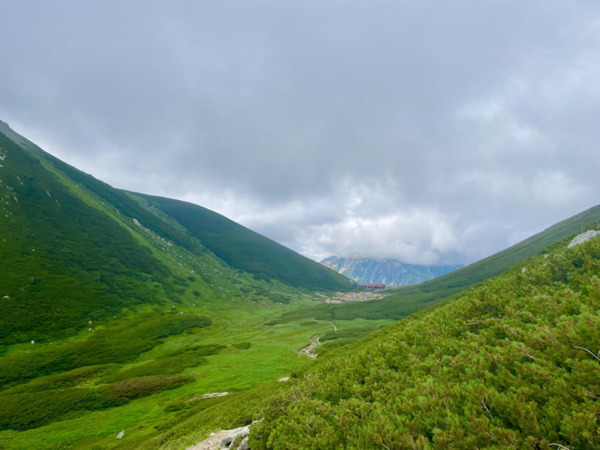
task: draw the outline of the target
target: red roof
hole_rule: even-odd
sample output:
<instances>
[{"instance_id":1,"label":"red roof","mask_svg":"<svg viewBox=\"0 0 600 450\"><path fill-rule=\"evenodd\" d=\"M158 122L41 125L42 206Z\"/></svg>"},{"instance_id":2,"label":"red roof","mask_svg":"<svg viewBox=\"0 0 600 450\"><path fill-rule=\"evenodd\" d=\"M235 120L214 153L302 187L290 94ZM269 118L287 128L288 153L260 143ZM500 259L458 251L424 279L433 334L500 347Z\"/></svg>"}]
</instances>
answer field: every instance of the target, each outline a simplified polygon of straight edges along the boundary
<instances>
[{"instance_id":1,"label":"red roof","mask_svg":"<svg viewBox=\"0 0 600 450\"><path fill-rule=\"evenodd\" d=\"M383 288L385 288L385 284L377 283L356 283L357 286L364 287Z\"/></svg>"}]
</instances>

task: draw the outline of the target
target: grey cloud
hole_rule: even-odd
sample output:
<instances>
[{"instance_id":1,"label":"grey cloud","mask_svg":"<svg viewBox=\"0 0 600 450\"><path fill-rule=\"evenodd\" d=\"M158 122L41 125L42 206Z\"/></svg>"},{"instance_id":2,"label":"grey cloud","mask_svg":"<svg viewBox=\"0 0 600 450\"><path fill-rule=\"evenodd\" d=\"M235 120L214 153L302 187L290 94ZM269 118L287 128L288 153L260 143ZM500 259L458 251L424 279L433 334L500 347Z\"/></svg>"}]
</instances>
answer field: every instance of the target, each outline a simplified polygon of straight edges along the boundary
<instances>
[{"instance_id":1,"label":"grey cloud","mask_svg":"<svg viewBox=\"0 0 600 450\"><path fill-rule=\"evenodd\" d=\"M467 262L502 248L518 238L595 204L600 182L595 175L600 159L597 151L600 84L599 40L600 9L594 1L521 2L359 1L218 2L100 1L6 1L0 19L0 51L4 60L0 78L1 117L58 156L118 187L192 200L223 213L314 258L324 254L358 251L419 261Z\"/></svg>"}]
</instances>

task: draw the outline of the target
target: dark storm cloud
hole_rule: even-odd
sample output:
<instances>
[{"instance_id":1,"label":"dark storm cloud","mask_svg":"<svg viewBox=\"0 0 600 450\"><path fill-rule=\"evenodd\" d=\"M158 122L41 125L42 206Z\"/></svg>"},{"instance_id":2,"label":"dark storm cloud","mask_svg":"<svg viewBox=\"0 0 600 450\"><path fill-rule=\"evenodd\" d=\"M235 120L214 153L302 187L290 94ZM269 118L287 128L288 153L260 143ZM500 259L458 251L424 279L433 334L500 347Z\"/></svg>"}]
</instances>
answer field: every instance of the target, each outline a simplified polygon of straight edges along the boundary
<instances>
[{"instance_id":1,"label":"dark storm cloud","mask_svg":"<svg viewBox=\"0 0 600 450\"><path fill-rule=\"evenodd\" d=\"M4 64L0 76L0 116L58 156L116 186L190 200L215 209L311 257L357 252L374 256L393 256L419 263L471 261L597 203L600 132L596 124L600 111L600 9L595 2L551 2L335 1L173 2L131 1L63 2L4 2L0 24L0 50Z\"/></svg>"}]
</instances>

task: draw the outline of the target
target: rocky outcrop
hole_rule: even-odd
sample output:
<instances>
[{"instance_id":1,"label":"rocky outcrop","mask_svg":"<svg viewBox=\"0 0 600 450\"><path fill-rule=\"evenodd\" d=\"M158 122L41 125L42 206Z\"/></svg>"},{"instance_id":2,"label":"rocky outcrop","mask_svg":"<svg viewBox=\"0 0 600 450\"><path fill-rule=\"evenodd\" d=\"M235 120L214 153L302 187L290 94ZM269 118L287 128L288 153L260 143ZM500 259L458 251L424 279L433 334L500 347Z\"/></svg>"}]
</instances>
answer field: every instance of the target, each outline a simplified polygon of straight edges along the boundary
<instances>
[{"instance_id":1,"label":"rocky outcrop","mask_svg":"<svg viewBox=\"0 0 600 450\"><path fill-rule=\"evenodd\" d=\"M248 444L248 436L246 436L241 442L239 446L238 445L238 450L249 450L250 448Z\"/></svg>"},{"instance_id":2,"label":"rocky outcrop","mask_svg":"<svg viewBox=\"0 0 600 450\"><path fill-rule=\"evenodd\" d=\"M211 433L211 436L193 446L185 448L187 450L216 450L221 449L244 450L249 450L248 440L249 428L251 426L245 426L227 430L222 430L216 433ZM259 421L254 421L253 424Z\"/></svg>"},{"instance_id":3,"label":"rocky outcrop","mask_svg":"<svg viewBox=\"0 0 600 450\"><path fill-rule=\"evenodd\" d=\"M232 430L229 430L232 432L228 436L221 440L221 447L231 448L232 443L239 437L246 438L249 433L249 426L240 427ZM241 443L238 447L240 450ZM247 438L246 440L246 446L247 444Z\"/></svg>"},{"instance_id":4,"label":"rocky outcrop","mask_svg":"<svg viewBox=\"0 0 600 450\"><path fill-rule=\"evenodd\" d=\"M585 232L580 234L573 239L568 246L568 248L569 248L587 241L587 240L591 239L600 234L600 231L593 230L589 230Z\"/></svg>"}]
</instances>

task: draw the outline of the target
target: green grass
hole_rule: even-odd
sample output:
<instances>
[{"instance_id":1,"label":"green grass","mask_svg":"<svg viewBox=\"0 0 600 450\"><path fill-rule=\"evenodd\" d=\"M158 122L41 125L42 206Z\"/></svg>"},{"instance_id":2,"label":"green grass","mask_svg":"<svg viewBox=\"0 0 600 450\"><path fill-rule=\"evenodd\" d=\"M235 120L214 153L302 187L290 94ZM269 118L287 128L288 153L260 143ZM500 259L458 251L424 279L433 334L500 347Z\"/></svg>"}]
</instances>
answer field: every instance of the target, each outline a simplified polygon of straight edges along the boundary
<instances>
[{"instance_id":1,"label":"green grass","mask_svg":"<svg viewBox=\"0 0 600 450\"><path fill-rule=\"evenodd\" d=\"M107 346L99 356L112 363L87 366L69 370L58 368L54 361L40 367L53 367L58 373L40 376L27 382L25 378L6 388L0 397L5 396L15 407L6 408L7 417L13 416L0 433L0 444L10 448L29 446L40 448L115 446L115 435L125 428L127 436L118 444L135 448L157 439L164 443L185 441L191 444L201 430L215 431L206 427L233 427L246 421L260 407L259 396L254 390L266 383L290 374L312 361L296 353L315 335L333 329L330 321L314 321L301 325L297 322L268 326L264 324L290 308L303 308L314 305L314 301L294 299L290 305L274 304L268 300L239 307L223 304L211 308L212 325L189 328L194 322L174 328L163 321L198 317L210 308L197 306L195 316L190 310L185 315L149 313L144 320L127 319L108 323L86 339L82 335L69 339L59 346L60 351L51 351L56 344L42 344L37 352L26 346L16 347L0 360L7 369L23 372L14 361L36 362L38 353L51 360L65 353L72 354L78 349L96 349ZM234 398L253 398L254 406L245 403L244 408L226 409L240 404L228 398L205 400L198 399L203 393L229 391ZM169 434L165 424L179 425L183 422L197 424L196 433L187 438L178 433ZM116 385L131 389L127 395L112 395ZM36 399L20 416L17 404ZM84 362L89 355L86 351L79 360Z\"/></svg>"},{"instance_id":2,"label":"green grass","mask_svg":"<svg viewBox=\"0 0 600 450\"><path fill-rule=\"evenodd\" d=\"M350 282L344 277L331 270L276 243L224 217L205 208L186 202L140 194L135 194L147 200L149 204L174 218L216 255L231 266L250 273L260 280L277 280L290 286L324 290L347 290L351 288Z\"/></svg>"},{"instance_id":3,"label":"green grass","mask_svg":"<svg viewBox=\"0 0 600 450\"><path fill-rule=\"evenodd\" d=\"M251 448L452 448L551 448L552 444L572 449L598 448L600 444L598 429L600 380L597 353L600 340L600 281L598 269L600 262L600 238L567 250L565 241L546 258L540 255L519 264L500 276L488 280L433 308L427 309L341 349L330 352L315 364L302 370L284 393L267 400L262 415L264 420L251 429Z\"/></svg>"},{"instance_id":4,"label":"green grass","mask_svg":"<svg viewBox=\"0 0 600 450\"><path fill-rule=\"evenodd\" d=\"M211 324L210 319L200 316L172 314L159 316L155 315L142 315L135 321L120 321L117 325L92 333L87 339L62 345L47 345L40 348L8 355L0 359L0 389L12 386L17 383L54 373L69 371L77 368L94 365L112 363L124 363L135 359L142 353L151 349L162 339L172 336L197 327L205 327Z\"/></svg>"},{"instance_id":5,"label":"green grass","mask_svg":"<svg viewBox=\"0 0 600 450\"><path fill-rule=\"evenodd\" d=\"M600 206L596 206L570 218L560 222L537 234L496 254L458 270L418 285L405 286L388 290L384 299L365 302L356 302L337 305L321 305L309 310L290 313L281 320L295 320L301 316L305 318L315 318L324 320L330 316L340 320L349 320L360 318L372 320L385 319L399 320L424 308L431 306L480 282L499 274L518 263L546 251L549 246L570 237L588 228L597 226L600 221Z\"/></svg>"},{"instance_id":6,"label":"green grass","mask_svg":"<svg viewBox=\"0 0 600 450\"><path fill-rule=\"evenodd\" d=\"M384 300L331 306L316 300L315 289L347 289L347 282L340 276L208 210L181 202L119 191L47 155L32 144L21 148L0 133L0 148L6 152L0 188L0 210L6 220L0 222L0 263L0 400L0 448L132 448L184 448L215 430L243 425L260 416L266 400L286 390L286 384L274 381L283 376L302 377L315 362L297 353L315 334L321 334L320 358L330 358L347 345L380 328L436 302L524 257L597 217L597 208L488 260L421 286L400 290ZM569 264L555 264L557 282L565 282L571 272ZM227 397L201 399L205 393L230 391ZM114 437L125 428L125 438L118 441Z\"/></svg>"},{"instance_id":7,"label":"green grass","mask_svg":"<svg viewBox=\"0 0 600 450\"><path fill-rule=\"evenodd\" d=\"M3 165L3 183L0 187L0 196L4 201L1 208L6 220L0 221L0 234L6 237L1 241L0 303L2 310L0 317L0 346L33 340L37 342L48 341L79 333L90 321L99 321L120 313L124 308L142 304L164 304L165 298L177 299L186 282L174 278L169 267L157 259L148 248L141 245L123 226L70 192L56 176L45 169L41 162L15 145L0 133L0 147L8 153Z\"/></svg>"},{"instance_id":8,"label":"green grass","mask_svg":"<svg viewBox=\"0 0 600 450\"><path fill-rule=\"evenodd\" d=\"M600 223L600 204L585 211L560 222L504 250L451 273L436 278L420 285L403 287L392 290L397 296L390 296L387 300L388 302L401 301L408 298L419 298L426 302L436 301L454 294L468 287L499 274L511 267L531 257L547 251L548 247Z\"/></svg>"}]
</instances>

